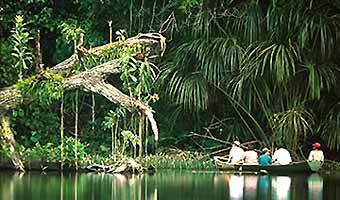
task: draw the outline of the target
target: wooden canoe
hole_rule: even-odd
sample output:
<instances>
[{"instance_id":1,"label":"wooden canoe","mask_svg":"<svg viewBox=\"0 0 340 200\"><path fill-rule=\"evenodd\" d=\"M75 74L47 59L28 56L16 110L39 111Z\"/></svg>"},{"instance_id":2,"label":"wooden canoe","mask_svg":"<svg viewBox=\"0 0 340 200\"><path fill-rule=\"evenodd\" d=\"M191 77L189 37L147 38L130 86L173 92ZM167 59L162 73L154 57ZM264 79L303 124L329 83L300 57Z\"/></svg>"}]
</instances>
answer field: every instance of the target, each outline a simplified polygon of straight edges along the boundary
<instances>
[{"instance_id":1,"label":"wooden canoe","mask_svg":"<svg viewBox=\"0 0 340 200\"><path fill-rule=\"evenodd\" d=\"M240 171L249 172L258 172L279 173L286 173L284 174L293 173L307 173L316 172L320 170L323 163L319 161L303 161L293 162L287 165L278 165L274 164L269 166L263 166L256 164L231 164L227 162L219 157L214 157L216 167L220 170L223 171L227 171L242 172Z\"/></svg>"}]
</instances>

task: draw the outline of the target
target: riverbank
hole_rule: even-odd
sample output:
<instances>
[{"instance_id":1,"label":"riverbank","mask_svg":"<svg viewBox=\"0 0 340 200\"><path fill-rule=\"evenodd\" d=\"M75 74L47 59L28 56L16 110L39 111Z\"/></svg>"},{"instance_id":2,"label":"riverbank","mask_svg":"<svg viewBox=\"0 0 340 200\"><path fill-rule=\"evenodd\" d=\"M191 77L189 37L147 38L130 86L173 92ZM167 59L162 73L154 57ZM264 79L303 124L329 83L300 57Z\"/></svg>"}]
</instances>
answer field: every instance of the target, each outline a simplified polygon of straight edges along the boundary
<instances>
[{"instance_id":1,"label":"riverbank","mask_svg":"<svg viewBox=\"0 0 340 200\"><path fill-rule=\"evenodd\" d=\"M88 171L93 172L120 173L133 174L137 174L149 172L153 172L156 170L168 169L181 170L200 170L211 171L218 170L213 159L207 154L196 152L185 151L174 149L170 149L165 152L161 152L154 155L143 156L135 158L119 154L115 155L116 156L103 157L96 155L84 155L81 160L76 161L73 159L69 159L62 163L55 159L52 161L44 159L30 160L24 160L24 164L25 170L32 171L73 171L84 172ZM340 171L340 164L339 162L327 160L323 165L319 173L328 173L332 171ZM15 170L15 168L11 161L2 159L0 162L0 170L10 169L11 170Z\"/></svg>"},{"instance_id":2,"label":"riverbank","mask_svg":"<svg viewBox=\"0 0 340 200\"><path fill-rule=\"evenodd\" d=\"M156 169L175 169L198 170L217 170L213 161L208 155L196 152L189 152L179 151L175 153L172 151L165 153L159 153L155 155L151 155L134 158L122 155L117 155L109 157L91 156L88 155L84 156L82 160L74 161L76 160L67 160L66 162L62 163L56 160L50 161L45 159L29 160L24 160L24 164L25 170L40 171L79 171L83 172L87 171L115 173L132 173L134 174L139 173L152 172ZM10 159L2 159L0 162L0 170L16 170Z\"/></svg>"}]
</instances>

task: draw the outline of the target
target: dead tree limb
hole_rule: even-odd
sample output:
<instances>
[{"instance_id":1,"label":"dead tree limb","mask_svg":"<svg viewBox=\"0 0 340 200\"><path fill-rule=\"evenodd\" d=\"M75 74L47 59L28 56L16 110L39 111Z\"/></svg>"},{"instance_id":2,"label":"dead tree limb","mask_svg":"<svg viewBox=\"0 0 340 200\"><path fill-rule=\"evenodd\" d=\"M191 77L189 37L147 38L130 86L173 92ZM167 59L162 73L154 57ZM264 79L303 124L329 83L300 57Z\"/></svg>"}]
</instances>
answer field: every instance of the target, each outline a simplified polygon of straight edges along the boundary
<instances>
[{"instance_id":1,"label":"dead tree limb","mask_svg":"<svg viewBox=\"0 0 340 200\"><path fill-rule=\"evenodd\" d=\"M99 55L103 53L104 51L114 47L118 44L132 45L137 44L145 44L147 45L160 44L161 56L166 48L165 39L160 33L150 33L146 34L139 34L135 37L129 38L124 41L120 41L108 44L87 50L82 45L83 42L77 45L76 52L67 59L45 71L50 72L63 74L66 76L63 83L65 90L77 88L87 91L90 91L101 95L105 97L110 101L118 104L122 106L132 113L139 113L140 115L144 114L150 122L156 141L158 140L158 131L157 124L153 116L154 111L152 109L147 103L140 101L123 93L112 85L106 82L108 75L115 73L119 73L119 68L121 63L121 59L112 60L88 70L82 72L78 74L70 74L72 69L86 54ZM0 90L0 114L5 113L23 103L29 102L32 100L27 97L14 85L13 86L7 87ZM13 147L15 142L13 134L5 135L2 133L1 137ZM12 153L12 157L13 163L22 163L18 156Z\"/></svg>"},{"instance_id":2,"label":"dead tree limb","mask_svg":"<svg viewBox=\"0 0 340 200\"><path fill-rule=\"evenodd\" d=\"M107 75L115 73L119 73L120 61L122 60L118 59L117 60L113 60L103 64L79 74L66 79L64 83L67 89L79 88L85 91L90 91L101 95L105 97L112 102L120 105L128 110L132 113L142 113L146 115L151 124L152 129L155 136L155 140L158 140L158 130L156 121L154 119L153 114L154 112L150 106L145 103L138 100L123 93L119 90L110 84L105 82Z\"/></svg>"},{"instance_id":3,"label":"dead tree limb","mask_svg":"<svg viewBox=\"0 0 340 200\"><path fill-rule=\"evenodd\" d=\"M131 112L140 112L145 114L151 123L151 126L157 141L158 137L158 131L157 126L153 117L153 110L147 104L126 95L113 86L105 82L105 80L109 74L115 73L119 73L119 65L120 67L119 59L113 60L78 74L72 75L69 78L65 79L65 83L66 89L78 88L97 93L107 98L107 99L124 107ZM78 46L77 51L85 51L89 53L98 55L102 53L106 50L112 48L119 43L123 43L127 45L142 44L159 44L160 46L161 53L164 52L166 46L165 39L161 34L155 33L149 33L145 34L139 34L135 37L129 38L124 41L115 42L87 50L82 47ZM0 90L0 112L2 112L13 109L22 103L25 98L15 86L11 86ZM72 55L72 56L46 71L50 72L68 73L80 59L77 52Z\"/></svg>"}]
</instances>

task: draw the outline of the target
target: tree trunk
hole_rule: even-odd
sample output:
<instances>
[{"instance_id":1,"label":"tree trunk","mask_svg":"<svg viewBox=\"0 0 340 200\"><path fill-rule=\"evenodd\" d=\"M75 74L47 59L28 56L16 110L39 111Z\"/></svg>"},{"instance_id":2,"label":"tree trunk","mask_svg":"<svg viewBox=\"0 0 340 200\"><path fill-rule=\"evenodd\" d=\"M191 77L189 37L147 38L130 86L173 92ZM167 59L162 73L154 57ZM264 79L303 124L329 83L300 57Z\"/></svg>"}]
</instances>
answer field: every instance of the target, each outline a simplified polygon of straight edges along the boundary
<instances>
[{"instance_id":1,"label":"tree trunk","mask_svg":"<svg viewBox=\"0 0 340 200\"><path fill-rule=\"evenodd\" d=\"M64 94L62 93L60 109L60 130L61 146L61 150L60 148L61 154L60 154L61 156L61 169L63 172L64 162Z\"/></svg>"},{"instance_id":2,"label":"tree trunk","mask_svg":"<svg viewBox=\"0 0 340 200\"><path fill-rule=\"evenodd\" d=\"M148 122L145 117L145 115L143 120L145 121L145 146L144 150L145 152L145 156L149 155L148 154Z\"/></svg>"},{"instance_id":3,"label":"tree trunk","mask_svg":"<svg viewBox=\"0 0 340 200\"><path fill-rule=\"evenodd\" d=\"M77 88L76 92L75 101L75 148L74 146L75 150L75 165L77 171L78 169L78 152L77 148L78 144L78 124L79 118L78 120L79 112L79 91Z\"/></svg>"},{"instance_id":4,"label":"tree trunk","mask_svg":"<svg viewBox=\"0 0 340 200\"><path fill-rule=\"evenodd\" d=\"M138 139L139 143L138 145L139 147L139 157L142 157L143 151L143 139L142 134L143 136L144 119L144 115L143 113L140 117L139 124L139 130L138 128L139 136L139 141Z\"/></svg>"},{"instance_id":5,"label":"tree trunk","mask_svg":"<svg viewBox=\"0 0 340 200\"><path fill-rule=\"evenodd\" d=\"M91 129L93 134L95 134L95 97L94 93L91 93L92 100L92 104L91 108L92 114L91 119L92 117L92 125Z\"/></svg>"},{"instance_id":6,"label":"tree trunk","mask_svg":"<svg viewBox=\"0 0 340 200\"><path fill-rule=\"evenodd\" d=\"M7 151L9 158L11 158L12 162L16 169L21 170L19 171L24 171L24 168L23 163L19 157L18 153L15 150L15 141L14 136L12 130L11 132L9 116L5 113L6 114L2 113L4 114L0 114L0 135L1 139L5 142L4 145Z\"/></svg>"},{"instance_id":7,"label":"tree trunk","mask_svg":"<svg viewBox=\"0 0 340 200\"><path fill-rule=\"evenodd\" d=\"M42 58L40 44L40 30L38 30L36 34L35 43L35 69L37 74L42 73L43 71Z\"/></svg>"}]
</instances>

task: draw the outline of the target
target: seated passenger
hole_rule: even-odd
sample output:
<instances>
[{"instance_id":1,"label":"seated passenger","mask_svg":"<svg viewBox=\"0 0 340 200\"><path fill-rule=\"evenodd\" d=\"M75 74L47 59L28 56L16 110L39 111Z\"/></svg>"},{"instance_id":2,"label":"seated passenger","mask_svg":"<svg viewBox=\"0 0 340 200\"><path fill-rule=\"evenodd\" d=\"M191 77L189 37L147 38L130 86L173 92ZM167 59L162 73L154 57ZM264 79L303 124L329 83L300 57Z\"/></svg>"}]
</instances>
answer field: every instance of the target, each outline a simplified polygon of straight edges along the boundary
<instances>
[{"instance_id":1,"label":"seated passenger","mask_svg":"<svg viewBox=\"0 0 340 200\"><path fill-rule=\"evenodd\" d=\"M229 163L236 164L242 163L244 159L244 151L240 146L240 142L238 141L234 141L231 149L229 153Z\"/></svg>"},{"instance_id":2,"label":"seated passenger","mask_svg":"<svg viewBox=\"0 0 340 200\"><path fill-rule=\"evenodd\" d=\"M270 156L270 150L267 148L263 148L262 153L262 154L259 158L258 163L259 161L259 165L265 166L267 165L271 165L272 163L272 158Z\"/></svg>"},{"instance_id":3,"label":"seated passenger","mask_svg":"<svg viewBox=\"0 0 340 200\"><path fill-rule=\"evenodd\" d=\"M308 159L310 161L314 161L312 160L319 161L323 162L324 160L324 155L322 150L320 150L321 145L319 144L321 143L315 143L312 145L313 149L310 153Z\"/></svg>"},{"instance_id":4,"label":"seated passenger","mask_svg":"<svg viewBox=\"0 0 340 200\"><path fill-rule=\"evenodd\" d=\"M258 164L258 155L256 151L254 151L254 149L253 145L249 145L248 148L248 149L249 150L245 151L244 156L244 163L251 164Z\"/></svg>"},{"instance_id":5,"label":"seated passenger","mask_svg":"<svg viewBox=\"0 0 340 200\"><path fill-rule=\"evenodd\" d=\"M279 145L277 149L274 153L272 159L274 163L274 164L285 165L286 165L292 162L292 160L290 154L288 150L284 148L284 145Z\"/></svg>"}]
</instances>

